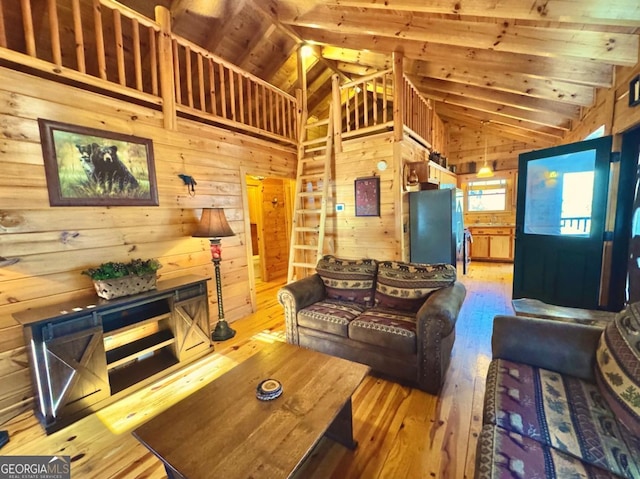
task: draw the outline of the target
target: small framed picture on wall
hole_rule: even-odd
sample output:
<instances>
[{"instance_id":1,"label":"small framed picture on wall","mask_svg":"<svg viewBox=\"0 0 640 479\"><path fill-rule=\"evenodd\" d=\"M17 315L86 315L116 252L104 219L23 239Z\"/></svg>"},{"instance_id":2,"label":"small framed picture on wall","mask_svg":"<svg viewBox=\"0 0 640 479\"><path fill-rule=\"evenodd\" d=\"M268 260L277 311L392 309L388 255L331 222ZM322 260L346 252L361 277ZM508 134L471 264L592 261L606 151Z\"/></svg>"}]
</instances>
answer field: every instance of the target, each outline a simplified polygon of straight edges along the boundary
<instances>
[{"instance_id":1,"label":"small framed picture on wall","mask_svg":"<svg viewBox=\"0 0 640 479\"><path fill-rule=\"evenodd\" d=\"M355 180L355 216L380 216L380 177L374 175L373 177L359 178Z\"/></svg>"}]
</instances>

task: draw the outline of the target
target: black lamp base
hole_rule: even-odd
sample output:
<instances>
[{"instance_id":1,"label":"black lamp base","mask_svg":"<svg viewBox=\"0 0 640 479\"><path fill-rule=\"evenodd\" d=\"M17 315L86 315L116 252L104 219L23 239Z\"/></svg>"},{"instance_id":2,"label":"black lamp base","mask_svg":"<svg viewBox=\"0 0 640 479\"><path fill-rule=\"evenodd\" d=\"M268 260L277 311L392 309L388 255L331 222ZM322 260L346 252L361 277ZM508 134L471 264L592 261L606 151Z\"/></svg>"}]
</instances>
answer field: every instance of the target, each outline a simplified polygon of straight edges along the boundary
<instances>
[{"instance_id":1,"label":"black lamp base","mask_svg":"<svg viewBox=\"0 0 640 479\"><path fill-rule=\"evenodd\" d=\"M237 332L229 326L226 320L219 320L216 325L214 330L212 334L212 339L215 341L224 341L230 339L234 337Z\"/></svg>"}]
</instances>

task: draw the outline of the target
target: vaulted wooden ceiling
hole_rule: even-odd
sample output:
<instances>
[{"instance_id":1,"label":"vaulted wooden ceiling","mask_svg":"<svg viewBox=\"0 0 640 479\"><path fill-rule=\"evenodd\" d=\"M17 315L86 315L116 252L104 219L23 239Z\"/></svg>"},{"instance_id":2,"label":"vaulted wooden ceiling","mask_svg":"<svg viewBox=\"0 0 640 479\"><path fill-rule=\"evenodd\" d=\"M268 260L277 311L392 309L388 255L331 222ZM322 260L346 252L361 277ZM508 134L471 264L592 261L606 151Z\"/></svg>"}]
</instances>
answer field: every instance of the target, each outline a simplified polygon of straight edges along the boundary
<instances>
[{"instance_id":1,"label":"vaulted wooden ceiling","mask_svg":"<svg viewBox=\"0 0 640 479\"><path fill-rule=\"evenodd\" d=\"M639 61L640 3L636 0L241 0L158 0L171 11L174 31L292 94L297 86L297 52L304 44L313 45L313 57L306 61L310 113L319 117L326 115L329 100L331 75L338 72L343 79L352 79L391 67L391 52L402 51L405 57L405 71L425 96L433 99L440 118L453 125L474 128L484 124L501 135L517 141L538 140L550 144L557 143L580 115L582 107L590 107L594 102L596 89L613 85L614 66L633 66ZM125 4L153 18L149 0L123 0Z\"/></svg>"}]
</instances>

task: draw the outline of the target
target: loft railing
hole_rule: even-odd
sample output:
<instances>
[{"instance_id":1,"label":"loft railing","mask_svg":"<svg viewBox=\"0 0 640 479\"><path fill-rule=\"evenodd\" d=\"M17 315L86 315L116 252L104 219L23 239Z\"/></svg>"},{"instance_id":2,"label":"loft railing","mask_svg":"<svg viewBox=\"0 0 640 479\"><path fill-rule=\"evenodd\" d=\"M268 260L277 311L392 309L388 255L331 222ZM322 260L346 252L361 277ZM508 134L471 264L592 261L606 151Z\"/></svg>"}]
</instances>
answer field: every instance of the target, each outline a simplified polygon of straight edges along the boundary
<instances>
[{"instance_id":1,"label":"loft railing","mask_svg":"<svg viewBox=\"0 0 640 479\"><path fill-rule=\"evenodd\" d=\"M178 113L199 119L208 120L287 143L297 144L298 103L295 98L171 32L168 10L156 6L156 22L112 0L0 0L0 58L47 73L163 107L166 127L175 127L175 118Z\"/></svg>"},{"instance_id":2,"label":"loft railing","mask_svg":"<svg viewBox=\"0 0 640 479\"><path fill-rule=\"evenodd\" d=\"M352 136L368 133L392 127L393 117L392 105L393 101L393 73L391 69L367 76L340 86L341 109L343 121L342 129L342 138L348 138Z\"/></svg>"},{"instance_id":3,"label":"loft railing","mask_svg":"<svg viewBox=\"0 0 640 479\"><path fill-rule=\"evenodd\" d=\"M172 43L175 78L175 97L178 110L197 117L213 119L230 126L243 125L243 129L277 139L286 139L293 143L297 143L297 102L295 98L188 41L174 35Z\"/></svg>"},{"instance_id":4,"label":"loft railing","mask_svg":"<svg viewBox=\"0 0 640 479\"><path fill-rule=\"evenodd\" d=\"M402 102L403 100L402 117L404 127L408 129L415 135L430 145L432 144L433 109L430 101L422 96L410 80L403 74Z\"/></svg>"},{"instance_id":5,"label":"loft railing","mask_svg":"<svg viewBox=\"0 0 640 479\"><path fill-rule=\"evenodd\" d=\"M433 139L434 113L431 102L420 94L418 90L402 72L402 61L394 55L394 67L338 86L337 76L334 76L333 110L341 113L335 119L336 145L339 150L342 139L371 134L381 131L393 130L395 138L400 140L405 132L431 148Z\"/></svg>"}]
</instances>

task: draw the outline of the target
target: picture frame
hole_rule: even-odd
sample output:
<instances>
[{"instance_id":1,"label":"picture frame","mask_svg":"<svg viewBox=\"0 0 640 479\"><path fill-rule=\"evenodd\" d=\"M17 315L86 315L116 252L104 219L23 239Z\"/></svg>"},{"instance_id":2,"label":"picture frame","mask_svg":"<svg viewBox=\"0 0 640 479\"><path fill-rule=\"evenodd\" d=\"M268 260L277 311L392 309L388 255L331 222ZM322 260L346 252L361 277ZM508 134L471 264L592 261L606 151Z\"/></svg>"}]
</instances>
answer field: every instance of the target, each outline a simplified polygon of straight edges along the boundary
<instances>
[{"instance_id":1,"label":"picture frame","mask_svg":"<svg viewBox=\"0 0 640 479\"><path fill-rule=\"evenodd\" d=\"M355 216L380 216L380 177L376 176L371 177L357 178L354 183L355 195Z\"/></svg>"},{"instance_id":2,"label":"picture frame","mask_svg":"<svg viewBox=\"0 0 640 479\"><path fill-rule=\"evenodd\" d=\"M154 160L152 140L129 135L38 118L50 206L159 206Z\"/></svg>"}]
</instances>

